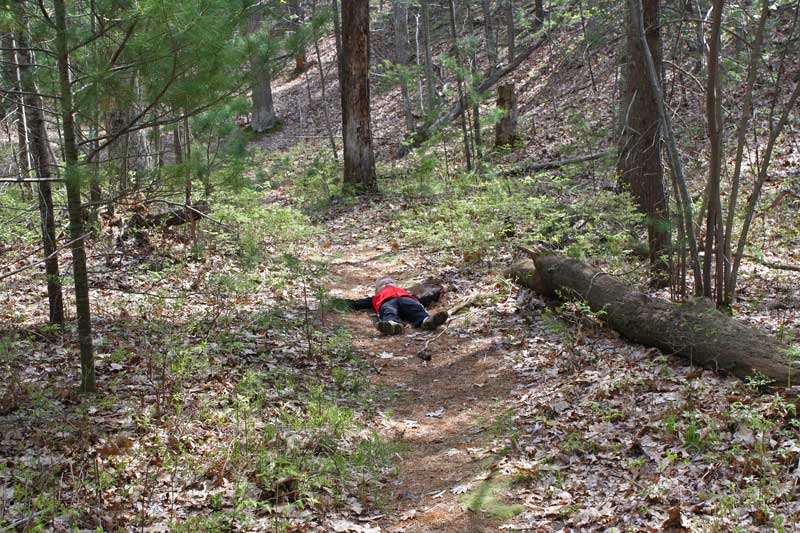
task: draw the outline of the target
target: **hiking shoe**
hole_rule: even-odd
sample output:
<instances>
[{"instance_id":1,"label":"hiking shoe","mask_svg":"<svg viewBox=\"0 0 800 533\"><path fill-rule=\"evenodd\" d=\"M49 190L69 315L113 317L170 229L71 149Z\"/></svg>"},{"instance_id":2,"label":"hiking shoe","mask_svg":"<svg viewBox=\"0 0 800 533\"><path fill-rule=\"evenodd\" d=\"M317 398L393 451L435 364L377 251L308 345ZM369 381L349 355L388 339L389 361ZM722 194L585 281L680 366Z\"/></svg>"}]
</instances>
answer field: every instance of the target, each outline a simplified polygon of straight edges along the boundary
<instances>
[{"instance_id":1,"label":"hiking shoe","mask_svg":"<svg viewBox=\"0 0 800 533\"><path fill-rule=\"evenodd\" d=\"M403 328L402 324L392 321L380 321L376 323L376 328L382 333L386 335L396 335L402 333Z\"/></svg>"},{"instance_id":2,"label":"hiking shoe","mask_svg":"<svg viewBox=\"0 0 800 533\"><path fill-rule=\"evenodd\" d=\"M447 311L440 311L433 315L429 316L422 322L421 327L424 330L432 331L435 330L446 322L449 316Z\"/></svg>"}]
</instances>

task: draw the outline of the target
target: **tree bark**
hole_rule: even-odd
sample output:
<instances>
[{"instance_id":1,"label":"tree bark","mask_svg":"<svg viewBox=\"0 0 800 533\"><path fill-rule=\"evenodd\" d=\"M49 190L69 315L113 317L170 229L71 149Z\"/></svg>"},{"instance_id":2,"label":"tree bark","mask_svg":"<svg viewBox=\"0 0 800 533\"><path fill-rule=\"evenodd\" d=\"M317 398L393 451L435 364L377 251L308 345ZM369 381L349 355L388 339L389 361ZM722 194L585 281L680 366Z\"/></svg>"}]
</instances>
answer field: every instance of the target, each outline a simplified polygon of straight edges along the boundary
<instances>
[{"instance_id":1,"label":"tree bark","mask_svg":"<svg viewBox=\"0 0 800 533\"><path fill-rule=\"evenodd\" d=\"M342 83L343 99L344 184L346 188L362 192L373 191L376 187L375 165L370 120L370 99L369 76L370 46L369 23L369 0L342 0L343 79Z\"/></svg>"},{"instance_id":2,"label":"tree bark","mask_svg":"<svg viewBox=\"0 0 800 533\"><path fill-rule=\"evenodd\" d=\"M769 15L769 0L762 0L762 7L749 62L747 79L740 119L737 130L737 146L734 170L731 180L731 191L727 214L723 244L725 259L725 284L723 304L728 306L732 304L734 295L734 288L731 283L731 267L733 260L731 247L732 243L735 214L740 186L742 165L747 132L753 105L753 92L764 39L766 22Z\"/></svg>"},{"instance_id":3,"label":"tree bark","mask_svg":"<svg viewBox=\"0 0 800 533\"><path fill-rule=\"evenodd\" d=\"M277 118L274 108L271 86L271 71L268 57L262 57L258 44L258 38L253 42L250 55L252 112L251 129L259 133L266 131L274 127L277 122ZM251 37L260 31L263 19L263 9L259 7L252 12L248 21L248 33Z\"/></svg>"},{"instance_id":4,"label":"tree bark","mask_svg":"<svg viewBox=\"0 0 800 533\"><path fill-rule=\"evenodd\" d=\"M497 91L498 95L496 104L498 108L504 110L502 118L496 123L495 130L496 135L495 146L508 146L513 149L517 139L517 120L518 116L517 99L514 83L510 82L505 84L499 85Z\"/></svg>"},{"instance_id":5,"label":"tree bark","mask_svg":"<svg viewBox=\"0 0 800 533\"><path fill-rule=\"evenodd\" d=\"M327 86L325 72L323 65L318 35L316 33L313 37L314 48L316 55L318 73L320 77L321 87L322 105L328 139L330 143L334 158L338 165L339 160L338 151L335 139L329 111L329 105L327 95ZM312 17L316 15L316 0L312 1ZM338 53L337 60L338 62Z\"/></svg>"},{"instance_id":6,"label":"tree bark","mask_svg":"<svg viewBox=\"0 0 800 533\"><path fill-rule=\"evenodd\" d=\"M292 20L292 27L296 34L300 37L304 20L304 10L300 0L290 0L289 4ZM306 69L307 59L305 49L305 43L302 38L298 38L297 44L301 47L295 52L295 72L298 73L302 72Z\"/></svg>"},{"instance_id":7,"label":"tree bark","mask_svg":"<svg viewBox=\"0 0 800 533\"><path fill-rule=\"evenodd\" d=\"M513 0L505 0L505 13L507 33L506 37L507 47L507 55L509 64L514 60L515 52L515 32L514 9Z\"/></svg>"},{"instance_id":8,"label":"tree bark","mask_svg":"<svg viewBox=\"0 0 800 533\"><path fill-rule=\"evenodd\" d=\"M641 212L646 215L652 280L658 285L664 285L669 279L669 264L661 257L670 246L671 237L667 198L664 185L659 121L653 119L658 116L658 104L649 84L643 48L638 35L638 22L631 12L627 18L626 58L624 81L622 89L620 114L628 117L619 140L619 155L618 168L620 185L631 193ZM659 26L659 0L645 0L643 14L648 45L657 73L661 68L661 40Z\"/></svg>"},{"instance_id":9,"label":"tree bark","mask_svg":"<svg viewBox=\"0 0 800 533\"><path fill-rule=\"evenodd\" d=\"M462 63L460 48L457 41L456 20L456 12L454 0L449 0L450 29L453 49L454 49L456 64L456 74L459 103L462 110L466 110L467 104L464 90L463 75L463 61ZM473 167L472 164L472 157L466 119L462 113L461 118L461 125L465 156L466 170L471 171Z\"/></svg>"},{"instance_id":10,"label":"tree bark","mask_svg":"<svg viewBox=\"0 0 800 533\"><path fill-rule=\"evenodd\" d=\"M81 177L76 137L69 65L68 31L66 21L65 0L53 0L56 35L55 41L56 47L63 135L65 167L65 178L72 244L73 270L80 351L81 373L81 392L92 392L96 390L87 266L86 262L85 239L81 203Z\"/></svg>"},{"instance_id":11,"label":"tree bark","mask_svg":"<svg viewBox=\"0 0 800 533\"><path fill-rule=\"evenodd\" d=\"M31 69L33 62L32 55L28 49L24 36L21 31L17 39L19 64L20 85L25 94L24 102L28 110L28 135L30 139L32 160L37 180L43 180L38 183L38 202L40 214L40 223L46 275L49 309L49 323L54 324L63 324L64 318L63 295L58 261L52 191L52 165L46 128L42 109L43 104L35 83Z\"/></svg>"},{"instance_id":12,"label":"tree bark","mask_svg":"<svg viewBox=\"0 0 800 533\"><path fill-rule=\"evenodd\" d=\"M411 102L409 94L407 78L407 70L409 61L408 44L408 26L407 22L408 10L408 5L407 0L394 0L393 11L394 9L394 34L396 57L396 63L399 68L400 86L407 132L412 133L415 129L414 121Z\"/></svg>"},{"instance_id":13,"label":"tree bark","mask_svg":"<svg viewBox=\"0 0 800 533\"><path fill-rule=\"evenodd\" d=\"M545 12L543 0L535 0L535 9L534 13L536 19L534 23L534 28L537 29L541 28L543 25L545 17Z\"/></svg>"},{"instance_id":14,"label":"tree bark","mask_svg":"<svg viewBox=\"0 0 800 533\"><path fill-rule=\"evenodd\" d=\"M706 116L710 150L709 174L707 188L708 193L707 204L705 253L703 265L704 285L704 295L709 298L715 295L717 305L723 304L724 269L720 185L722 167L723 149L720 76L719 59L721 43L721 23L724 0L713 0L712 28L709 49L706 92ZM712 280L712 268L716 265L714 278ZM712 291L716 281L716 290Z\"/></svg>"},{"instance_id":15,"label":"tree bark","mask_svg":"<svg viewBox=\"0 0 800 533\"><path fill-rule=\"evenodd\" d=\"M32 168L28 145L27 131L29 127L27 123L27 115L24 103L24 95L20 92L14 93L21 90L21 69L26 66L23 62L20 51L14 48L22 48L17 37L10 33L5 33L2 38L5 63L3 70L11 91L5 96L10 103L9 107L16 117L16 127L18 146L16 157L17 169L20 179L28 179ZM30 190L30 184L28 183L23 186Z\"/></svg>"},{"instance_id":16,"label":"tree bark","mask_svg":"<svg viewBox=\"0 0 800 533\"><path fill-rule=\"evenodd\" d=\"M484 26L487 44L487 55L489 63L489 73L491 74L498 65L499 59L496 39L492 21L490 0L481 0L481 7L484 20Z\"/></svg>"},{"instance_id":17,"label":"tree bark","mask_svg":"<svg viewBox=\"0 0 800 533\"><path fill-rule=\"evenodd\" d=\"M698 249L694 231L692 199L689 194L683 169L683 165L672 128L671 121L662 92L659 76L660 72L656 67L649 47L642 9L641 0L629 0L630 12L631 17L638 27L638 38L641 45L644 58L644 62L649 82L649 89L652 93L657 105L657 111L666 142L670 160L671 169L678 186L680 192L684 223L692 259L696 294L702 294L702 279Z\"/></svg>"},{"instance_id":18,"label":"tree bark","mask_svg":"<svg viewBox=\"0 0 800 533\"><path fill-rule=\"evenodd\" d=\"M426 97L428 104L428 113L430 116L436 105L435 78L432 55L432 47L430 29L430 22L429 5L428 0L420 0L422 16L422 22L424 42L425 58Z\"/></svg>"},{"instance_id":19,"label":"tree bark","mask_svg":"<svg viewBox=\"0 0 800 533\"><path fill-rule=\"evenodd\" d=\"M631 341L658 348L664 352L678 354L688 359L690 363L716 369L723 369L743 378L759 372L774 380L781 386L788 384L792 373L792 363L787 347L765 333L743 324L716 310L712 302L702 298L682 304L676 304L635 291L614 277L574 259L558 255L533 254L533 260L520 261L511 267L509 274L521 284L543 295L551 297L567 294L580 298L610 326Z\"/></svg>"}]
</instances>

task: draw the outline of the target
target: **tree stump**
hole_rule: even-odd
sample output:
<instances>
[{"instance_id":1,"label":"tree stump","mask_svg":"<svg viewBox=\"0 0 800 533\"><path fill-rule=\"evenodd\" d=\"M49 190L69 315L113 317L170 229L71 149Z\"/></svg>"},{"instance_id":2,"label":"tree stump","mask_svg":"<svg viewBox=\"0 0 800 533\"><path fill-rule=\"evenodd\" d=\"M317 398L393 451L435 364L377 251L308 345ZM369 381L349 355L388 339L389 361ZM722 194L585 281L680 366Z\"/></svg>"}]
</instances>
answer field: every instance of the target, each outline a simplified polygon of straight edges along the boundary
<instances>
[{"instance_id":1,"label":"tree stump","mask_svg":"<svg viewBox=\"0 0 800 533\"><path fill-rule=\"evenodd\" d=\"M517 139L517 123L518 119L517 98L513 82L500 85L498 87L497 107L505 111L504 115L496 125L495 130L496 135L495 146L506 146L513 147Z\"/></svg>"}]
</instances>

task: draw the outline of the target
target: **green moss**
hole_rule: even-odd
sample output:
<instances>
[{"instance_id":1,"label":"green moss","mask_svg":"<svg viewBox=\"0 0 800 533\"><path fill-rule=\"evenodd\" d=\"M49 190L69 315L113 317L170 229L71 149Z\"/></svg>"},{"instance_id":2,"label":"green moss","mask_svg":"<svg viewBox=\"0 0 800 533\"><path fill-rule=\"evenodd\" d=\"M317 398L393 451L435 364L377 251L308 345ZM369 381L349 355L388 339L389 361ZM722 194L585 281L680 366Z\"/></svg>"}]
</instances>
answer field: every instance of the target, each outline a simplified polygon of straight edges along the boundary
<instances>
[{"instance_id":1,"label":"green moss","mask_svg":"<svg viewBox=\"0 0 800 533\"><path fill-rule=\"evenodd\" d=\"M504 501L503 496L506 491L513 485L515 479L508 477L493 477L491 476L479 484L475 489L468 492L460 497L460 502L468 509L474 512L481 512L496 520L507 520L521 513L526 509L522 504L511 504Z\"/></svg>"}]
</instances>

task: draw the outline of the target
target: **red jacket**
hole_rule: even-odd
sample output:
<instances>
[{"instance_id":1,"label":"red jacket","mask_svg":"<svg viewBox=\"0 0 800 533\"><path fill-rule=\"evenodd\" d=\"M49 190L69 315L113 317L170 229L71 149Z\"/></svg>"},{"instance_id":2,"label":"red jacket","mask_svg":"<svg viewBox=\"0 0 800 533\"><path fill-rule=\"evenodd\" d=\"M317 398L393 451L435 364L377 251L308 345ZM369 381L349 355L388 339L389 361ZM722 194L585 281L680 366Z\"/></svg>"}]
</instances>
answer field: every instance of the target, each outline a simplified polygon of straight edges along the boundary
<instances>
[{"instance_id":1,"label":"red jacket","mask_svg":"<svg viewBox=\"0 0 800 533\"><path fill-rule=\"evenodd\" d=\"M393 298L403 297L403 296L417 299L413 294L401 288L391 285L385 287L372 298L372 306L376 313L378 313L382 304L386 301Z\"/></svg>"}]
</instances>

